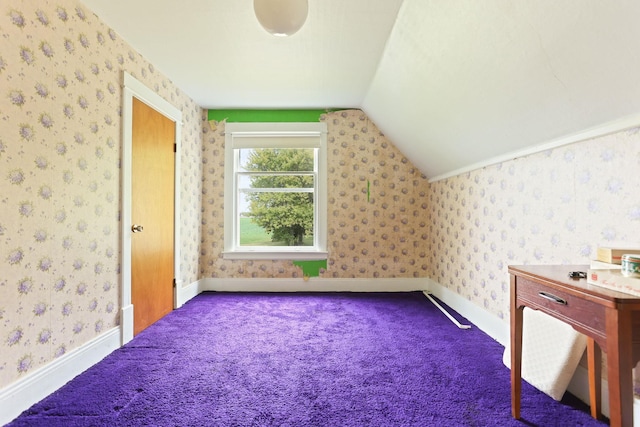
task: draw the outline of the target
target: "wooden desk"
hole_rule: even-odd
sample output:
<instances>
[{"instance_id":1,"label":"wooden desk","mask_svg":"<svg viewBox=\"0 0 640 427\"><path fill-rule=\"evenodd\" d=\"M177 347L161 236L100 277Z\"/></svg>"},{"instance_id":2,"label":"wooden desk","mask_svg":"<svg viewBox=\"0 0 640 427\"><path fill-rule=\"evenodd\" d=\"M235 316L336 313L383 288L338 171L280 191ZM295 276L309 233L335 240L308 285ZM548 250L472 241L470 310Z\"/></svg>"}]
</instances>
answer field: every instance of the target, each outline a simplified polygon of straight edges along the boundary
<instances>
[{"instance_id":1,"label":"wooden desk","mask_svg":"<svg viewBox=\"0 0 640 427\"><path fill-rule=\"evenodd\" d=\"M575 329L588 337L588 354L591 413L596 419L600 413L600 348L607 353L607 365L610 411L610 426L633 427L633 388L632 369L640 358L640 298L627 294L588 284L586 279L572 279L567 276L570 271L588 271L587 265L552 265L548 266L509 266L510 280L510 295L511 395L512 417L520 419L522 330L524 306L538 310L569 324Z\"/></svg>"}]
</instances>

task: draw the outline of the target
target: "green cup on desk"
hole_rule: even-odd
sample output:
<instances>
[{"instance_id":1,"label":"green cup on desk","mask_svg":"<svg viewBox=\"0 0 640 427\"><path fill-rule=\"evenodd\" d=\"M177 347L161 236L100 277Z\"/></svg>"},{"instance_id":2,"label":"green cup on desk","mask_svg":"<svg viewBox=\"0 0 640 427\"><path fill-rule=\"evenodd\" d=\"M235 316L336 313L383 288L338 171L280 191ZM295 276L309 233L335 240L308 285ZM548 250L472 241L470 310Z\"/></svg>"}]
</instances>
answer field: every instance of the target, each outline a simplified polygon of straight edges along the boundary
<instances>
[{"instance_id":1,"label":"green cup on desk","mask_svg":"<svg viewBox=\"0 0 640 427\"><path fill-rule=\"evenodd\" d=\"M629 277L640 278L640 255L630 254L623 254L621 258L621 272L623 276Z\"/></svg>"}]
</instances>

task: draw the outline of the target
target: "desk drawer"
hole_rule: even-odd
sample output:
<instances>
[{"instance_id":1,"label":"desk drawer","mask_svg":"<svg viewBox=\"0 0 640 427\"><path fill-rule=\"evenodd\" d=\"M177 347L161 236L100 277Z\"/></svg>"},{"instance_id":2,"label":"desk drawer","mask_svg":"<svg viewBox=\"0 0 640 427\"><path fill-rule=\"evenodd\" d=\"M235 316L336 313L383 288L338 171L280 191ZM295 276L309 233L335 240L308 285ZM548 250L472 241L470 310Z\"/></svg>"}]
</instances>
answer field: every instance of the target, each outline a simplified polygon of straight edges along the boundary
<instances>
[{"instance_id":1,"label":"desk drawer","mask_svg":"<svg viewBox=\"0 0 640 427\"><path fill-rule=\"evenodd\" d=\"M586 332L605 338L605 307L599 304L559 290L544 285L518 276L516 286L517 286L518 304L522 303L531 308L540 310L573 326L578 330L582 332Z\"/></svg>"}]
</instances>

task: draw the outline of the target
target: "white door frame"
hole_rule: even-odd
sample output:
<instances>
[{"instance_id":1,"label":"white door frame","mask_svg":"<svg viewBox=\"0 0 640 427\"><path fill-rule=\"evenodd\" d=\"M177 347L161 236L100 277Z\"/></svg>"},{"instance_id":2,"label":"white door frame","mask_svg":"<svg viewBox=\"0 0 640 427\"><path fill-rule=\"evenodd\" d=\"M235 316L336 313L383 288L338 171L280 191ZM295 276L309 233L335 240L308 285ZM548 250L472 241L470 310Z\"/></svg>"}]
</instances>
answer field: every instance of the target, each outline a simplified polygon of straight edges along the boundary
<instances>
[{"instance_id":1,"label":"white door frame","mask_svg":"<svg viewBox=\"0 0 640 427\"><path fill-rule=\"evenodd\" d=\"M134 97L153 108L175 122L175 140L176 148L174 178L174 281L175 285L173 307L177 308L177 296L180 273L179 269L180 265L180 218L179 214L180 198L180 161L182 112L125 71L123 75L122 138L123 144L121 171L122 188L121 193L121 252L122 256L121 265L121 306L120 321L122 341L122 346L133 339L134 325L133 307L131 297L131 241L132 233L131 228L132 186L132 106Z\"/></svg>"}]
</instances>

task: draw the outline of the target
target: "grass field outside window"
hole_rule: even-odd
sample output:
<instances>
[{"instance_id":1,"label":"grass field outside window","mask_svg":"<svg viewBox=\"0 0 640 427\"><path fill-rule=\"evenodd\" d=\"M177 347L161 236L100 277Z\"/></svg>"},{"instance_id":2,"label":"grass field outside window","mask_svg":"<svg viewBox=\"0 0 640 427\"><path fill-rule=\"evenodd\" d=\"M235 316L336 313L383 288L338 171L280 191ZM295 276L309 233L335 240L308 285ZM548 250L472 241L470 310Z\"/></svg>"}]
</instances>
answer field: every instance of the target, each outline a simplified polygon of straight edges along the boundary
<instances>
[{"instance_id":1,"label":"grass field outside window","mask_svg":"<svg viewBox=\"0 0 640 427\"><path fill-rule=\"evenodd\" d=\"M262 228L253 222L251 218L245 217L240 217L240 245L259 246L286 246L286 242L272 242L269 234ZM307 236L303 238L304 245L313 245L313 236Z\"/></svg>"}]
</instances>

